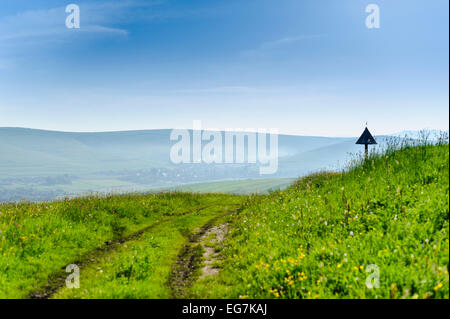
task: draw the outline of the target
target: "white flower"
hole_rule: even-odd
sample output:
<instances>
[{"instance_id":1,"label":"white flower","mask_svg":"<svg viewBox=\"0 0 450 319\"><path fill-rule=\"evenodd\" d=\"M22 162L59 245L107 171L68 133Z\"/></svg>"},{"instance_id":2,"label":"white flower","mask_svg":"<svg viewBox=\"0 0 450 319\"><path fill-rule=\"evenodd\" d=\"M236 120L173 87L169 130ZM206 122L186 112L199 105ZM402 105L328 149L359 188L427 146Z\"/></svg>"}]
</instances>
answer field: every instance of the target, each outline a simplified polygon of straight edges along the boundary
<instances>
[{"instance_id":1,"label":"white flower","mask_svg":"<svg viewBox=\"0 0 450 319\"><path fill-rule=\"evenodd\" d=\"M353 236L354 235L353 231L350 231L350 236Z\"/></svg>"}]
</instances>

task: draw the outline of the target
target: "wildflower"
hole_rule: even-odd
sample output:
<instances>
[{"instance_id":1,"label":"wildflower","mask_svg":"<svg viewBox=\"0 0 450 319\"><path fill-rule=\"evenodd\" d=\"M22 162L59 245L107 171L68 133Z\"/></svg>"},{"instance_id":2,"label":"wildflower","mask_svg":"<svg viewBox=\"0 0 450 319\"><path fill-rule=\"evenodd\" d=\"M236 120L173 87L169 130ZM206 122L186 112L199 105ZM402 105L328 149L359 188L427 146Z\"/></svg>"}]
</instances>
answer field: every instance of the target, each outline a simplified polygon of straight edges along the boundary
<instances>
[{"instance_id":1,"label":"wildflower","mask_svg":"<svg viewBox=\"0 0 450 319\"><path fill-rule=\"evenodd\" d=\"M433 288L435 291L436 291L440 289L440 288L444 286L442 285L444 284L440 283Z\"/></svg>"},{"instance_id":2,"label":"wildflower","mask_svg":"<svg viewBox=\"0 0 450 319\"><path fill-rule=\"evenodd\" d=\"M350 231L350 236L353 236L354 235L353 231Z\"/></svg>"},{"instance_id":3,"label":"wildflower","mask_svg":"<svg viewBox=\"0 0 450 319\"><path fill-rule=\"evenodd\" d=\"M278 289L270 289L269 292L270 293L274 295L274 297L278 298L280 296L277 290Z\"/></svg>"}]
</instances>

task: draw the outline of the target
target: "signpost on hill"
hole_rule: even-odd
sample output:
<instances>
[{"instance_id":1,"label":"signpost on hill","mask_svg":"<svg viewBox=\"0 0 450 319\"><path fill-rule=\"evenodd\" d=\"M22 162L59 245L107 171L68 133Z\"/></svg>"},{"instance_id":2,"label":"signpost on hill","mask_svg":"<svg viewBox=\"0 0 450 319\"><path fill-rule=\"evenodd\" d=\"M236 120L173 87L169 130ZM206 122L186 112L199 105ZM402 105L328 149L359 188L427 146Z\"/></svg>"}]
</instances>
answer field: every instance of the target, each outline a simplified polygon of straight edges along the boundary
<instances>
[{"instance_id":1,"label":"signpost on hill","mask_svg":"<svg viewBox=\"0 0 450 319\"><path fill-rule=\"evenodd\" d=\"M367 127L366 127L364 131L356 143L357 144L365 145L365 157L366 161L368 157L368 145L378 144L370 132Z\"/></svg>"}]
</instances>

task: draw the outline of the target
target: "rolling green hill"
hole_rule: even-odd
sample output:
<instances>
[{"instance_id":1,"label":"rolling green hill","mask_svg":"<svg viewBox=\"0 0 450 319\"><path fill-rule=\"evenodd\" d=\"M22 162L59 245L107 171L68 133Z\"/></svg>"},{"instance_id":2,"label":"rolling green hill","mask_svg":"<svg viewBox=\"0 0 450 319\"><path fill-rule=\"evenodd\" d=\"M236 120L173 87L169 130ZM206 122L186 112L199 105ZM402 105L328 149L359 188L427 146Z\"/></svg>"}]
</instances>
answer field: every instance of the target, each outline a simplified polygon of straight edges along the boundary
<instances>
[{"instance_id":1,"label":"rolling green hill","mask_svg":"<svg viewBox=\"0 0 450 319\"><path fill-rule=\"evenodd\" d=\"M170 161L170 147L174 144L170 142L170 130L123 131L119 132L82 133L62 132L17 128L0 128L0 176L4 177L13 176L39 176L45 174L82 174L113 170L132 170L168 167L173 166ZM279 135L279 153L281 158L293 156L343 142L344 141L351 143L354 139ZM330 162L335 158L331 157Z\"/></svg>"},{"instance_id":2,"label":"rolling green hill","mask_svg":"<svg viewBox=\"0 0 450 319\"><path fill-rule=\"evenodd\" d=\"M355 144L355 138L339 138L280 135L278 145L279 152L278 171L272 175L260 175L258 164L185 164L175 165L169 160L170 148L175 143L170 141L171 130L155 130L85 133L76 133L17 128L0 128L0 202L11 201L35 201L52 200L89 194L158 191L162 189L183 189L203 192L213 190L217 192L244 193L256 192L261 193L287 186L287 181L322 170L337 171L343 170L362 148ZM371 149L383 149L390 138L379 135L377 146Z\"/></svg>"},{"instance_id":3,"label":"rolling green hill","mask_svg":"<svg viewBox=\"0 0 450 319\"><path fill-rule=\"evenodd\" d=\"M84 174L102 171L126 169L137 169L157 167L166 167L169 162L169 130L135 131L95 133L75 133L16 128L0 128L0 176L4 177L31 176L40 176L46 174Z\"/></svg>"},{"instance_id":4,"label":"rolling green hill","mask_svg":"<svg viewBox=\"0 0 450 319\"><path fill-rule=\"evenodd\" d=\"M250 164L190 164L174 165L170 160L170 148L175 143L170 141L170 130L156 130L86 133L59 132L19 128L0 128L0 201L11 201L26 200L37 201L90 193L126 192L176 187L180 185L217 182L223 180L243 180L254 179L253 184L259 183L258 178L294 178L321 169L330 169L343 165L348 157L348 152L361 150L354 143L354 139L279 135L279 168L276 174L268 176L259 176L258 165ZM250 188L245 185L232 187L232 190L239 188L251 191L268 191L275 181ZM213 188L218 191L225 191L230 188L225 183L222 189L216 183Z\"/></svg>"},{"instance_id":5,"label":"rolling green hill","mask_svg":"<svg viewBox=\"0 0 450 319\"><path fill-rule=\"evenodd\" d=\"M367 161L359 161L345 173L317 173L301 179L289 189L253 199L232 223L232 229L226 240L220 274L213 280L202 280L193 287L193 295L197 297L300 298L449 298L449 149L448 140L438 145L403 146L401 150L389 150L386 154L374 155Z\"/></svg>"}]
</instances>

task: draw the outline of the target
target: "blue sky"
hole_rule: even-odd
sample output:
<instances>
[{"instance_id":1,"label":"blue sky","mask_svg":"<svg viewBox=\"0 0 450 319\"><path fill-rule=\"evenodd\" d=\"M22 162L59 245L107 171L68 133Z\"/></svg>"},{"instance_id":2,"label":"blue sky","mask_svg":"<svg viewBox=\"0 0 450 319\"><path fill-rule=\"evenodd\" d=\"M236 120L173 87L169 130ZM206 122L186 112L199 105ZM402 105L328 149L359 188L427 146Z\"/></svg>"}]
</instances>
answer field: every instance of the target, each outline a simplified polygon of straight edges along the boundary
<instances>
[{"instance_id":1,"label":"blue sky","mask_svg":"<svg viewBox=\"0 0 450 319\"><path fill-rule=\"evenodd\" d=\"M386 0L186 0L112 1L2 0L0 4L0 126L15 126L68 131L101 131L164 128L191 128L193 120L201 120L206 128L278 128L282 133L306 135L339 136L358 136L367 120L374 134L395 133L403 130L430 129L448 129L449 5L447 0L422 1ZM77 30L65 28L65 6L70 3L79 4L81 11L81 28ZM365 8L370 2L380 6L381 29L367 29Z\"/></svg>"}]
</instances>

